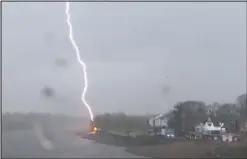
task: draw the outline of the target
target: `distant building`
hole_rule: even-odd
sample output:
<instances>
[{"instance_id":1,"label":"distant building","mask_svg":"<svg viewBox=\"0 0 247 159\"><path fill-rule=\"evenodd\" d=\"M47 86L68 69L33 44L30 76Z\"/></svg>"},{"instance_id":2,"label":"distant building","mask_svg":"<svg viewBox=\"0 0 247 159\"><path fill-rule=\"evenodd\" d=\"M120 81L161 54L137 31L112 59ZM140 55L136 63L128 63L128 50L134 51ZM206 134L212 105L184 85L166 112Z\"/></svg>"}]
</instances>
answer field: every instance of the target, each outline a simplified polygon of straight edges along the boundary
<instances>
[{"instance_id":1,"label":"distant building","mask_svg":"<svg viewBox=\"0 0 247 159\"><path fill-rule=\"evenodd\" d=\"M241 129L241 131L246 132L247 132L247 120L244 125Z\"/></svg>"},{"instance_id":2,"label":"distant building","mask_svg":"<svg viewBox=\"0 0 247 159\"><path fill-rule=\"evenodd\" d=\"M240 135L241 141L243 141L247 142L247 121L246 121L244 126L240 129Z\"/></svg>"},{"instance_id":3,"label":"distant building","mask_svg":"<svg viewBox=\"0 0 247 159\"><path fill-rule=\"evenodd\" d=\"M167 127L168 125L168 118L167 120L166 115L162 114L159 115L151 117L148 121L148 124L152 127Z\"/></svg>"},{"instance_id":4,"label":"distant building","mask_svg":"<svg viewBox=\"0 0 247 159\"><path fill-rule=\"evenodd\" d=\"M210 118L204 123L201 123L195 127L195 137L206 137L204 136L211 137L216 137L221 135L221 134L226 132L226 130L223 126L225 125L223 123L219 123L220 126L215 126L213 122L212 122Z\"/></svg>"},{"instance_id":5,"label":"distant building","mask_svg":"<svg viewBox=\"0 0 247 159\"><path fill-rule=\"evenodd\" d=\"M225 142L230 142L234 141L235 134L231 133L225 133L227 134L223 134L222 137L222 141Z\"/></svg>"},{"instance_id":6,"label":"distant building","mask_svg":"<svg viewBox=\"0 0 247 159\"><path fill-rule=\"evenodd\" d=\"M165 114L159 114L161 115L154 116L148 119L147 122L147 123L150 127L151 125L150 134L155 135L165 135L166 133L166 129L168 126L168 119Z\"/></svg>"}]
</instances>

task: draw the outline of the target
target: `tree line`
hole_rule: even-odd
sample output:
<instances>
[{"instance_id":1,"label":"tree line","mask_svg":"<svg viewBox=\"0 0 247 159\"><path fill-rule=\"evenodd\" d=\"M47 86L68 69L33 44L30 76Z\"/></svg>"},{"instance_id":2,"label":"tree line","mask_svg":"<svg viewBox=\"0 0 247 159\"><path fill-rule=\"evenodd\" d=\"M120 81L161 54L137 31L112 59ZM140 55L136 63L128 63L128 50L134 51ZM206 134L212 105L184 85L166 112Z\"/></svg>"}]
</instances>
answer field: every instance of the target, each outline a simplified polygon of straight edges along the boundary
<instances>
[{"instance_id":1,"label":"tree line","mask_svg":"<svg viewBox=\"0 0 247 159\"><path fill-rule=\"evenodd\" d=\"M247 115L246 94L242 94L236 98L236 103L215 103L208 105L201 101L186 101L177 103L170 112L168 112L166 116L169 116L168 122L168 126L175 129L175 132L179 135L189 131L193 131L194 126L201 122L205 121L210 117L214 121L216 125L220 122L223 122L228 131L236 131L242 127L246 121ZM2 114L2 131L25 129L32 129L34 124L34 123L38 122L44 125L52 125L58 127L62 127L66 124L68 124L70 119L64 115L55 115L40 113L35 113L32 112L28 113L6 113ZM126 131L131 130L145 130L150 128L146 121L152 116L145 115L140 116L134 115L127 115L123 113L106 113L104 114L96 115L95 120L95 125L103 129L111 130L122 130Z\"/></svg>"},{"instance_id":2,"label":"tree line","mask_svg":"<svg viewBox=\"0 0 247 159\"><path fill-rule=\"evenodd\" d=\"M169 117L168 122L168 126L175 129L176 135L181 135L186 132L192 131L196 125L206 121L210 117L216 126L221 122L223 122L228 131L233 132L239 130L241 126L245 123L247 115L246 94L244 94L237 97L235 103L223 103L221 104L216 102L208 105L201 101L190 101L190 100L177 103L170 112L165 115ZM151 127L146 122L151 116L129 116L123 113L104 113L106 114L97 115L95 118L95 125L104 129L110 130L111 129L122 129L126 130L141 129L147 129Z\"/></svg>"},{"instance_id":3,"label":"tree line","mask_svg":"<svg viewBox=\"0 0 247 159\"><path fill-rule=\"evenodd\" d=\"M224 123L224 127L226 128L228 132L235 132L240 130L240 126L241 128L245 124L247 117L247 116L246 94L242 95L238 96L235 103L225 103L221 104L219 103L215 103L208 105L207 106L204 102L198 101L190 101L180 102L175 105L173 110L169 113L171 117L168 122L169 127L170 127L174 128L178 135L182 135L184 133L191 131L193 131L195 125L205 121L210 117L214 124L218 126L219 122L223 122Z\"/></svg>"},{"instance_id":4,"label":"tree line","mask_svg":"<svg viewBox=\"0 0 247 159\"><path fill-rule=\"evenodd\" d=\"M95 121L95 126L98 127L102 128L106 130L122 130L126 131L131 130L144 130L148 128L149 127L145 122L148 118L148 116L127 115L125 113L119 112L121 113L108 113L97 115L96 114Z\"/></svg>"}]
</instances>

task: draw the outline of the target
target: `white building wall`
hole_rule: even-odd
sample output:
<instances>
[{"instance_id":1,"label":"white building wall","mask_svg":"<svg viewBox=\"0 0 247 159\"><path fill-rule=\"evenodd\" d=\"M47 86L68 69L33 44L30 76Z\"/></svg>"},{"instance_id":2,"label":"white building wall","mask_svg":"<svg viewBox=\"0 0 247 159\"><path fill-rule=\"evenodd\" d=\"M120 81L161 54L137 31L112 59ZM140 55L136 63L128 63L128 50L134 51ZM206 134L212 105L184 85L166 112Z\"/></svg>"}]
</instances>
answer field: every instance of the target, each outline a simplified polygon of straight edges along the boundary
<instances>
[{"instance_id":1,"label":"white building wall","mask_svg":"<svg viewBox=\"0 0 247 159\"><path fill-rule=\"evenodd\" d=\"M158 117L158 119L155 119L155 126L158 127L156 126L161 126L161 121Z\"/></svg>"},{"instance_id":2,"label":"white building wall","mask_svg":"<svg viewBox=\"0 0 247 159\"><path fill-rule=\"evenodd\" d=\"M154 119L152 118L150 119L149 120L149 125L153 127L154 125Z\"/></svg>"},{"instance_id":3,"label":"white building wall","mask_svg":"<svg viewBox=\"0 0 247 159\"><path fill-rule=\"evenodd\" d=\"M167 120L166 119L156 118L157 119L152 118L150 119L149 120L149 125L151 125L153 127L167 126Z\"/></svg>"}]
</instances>

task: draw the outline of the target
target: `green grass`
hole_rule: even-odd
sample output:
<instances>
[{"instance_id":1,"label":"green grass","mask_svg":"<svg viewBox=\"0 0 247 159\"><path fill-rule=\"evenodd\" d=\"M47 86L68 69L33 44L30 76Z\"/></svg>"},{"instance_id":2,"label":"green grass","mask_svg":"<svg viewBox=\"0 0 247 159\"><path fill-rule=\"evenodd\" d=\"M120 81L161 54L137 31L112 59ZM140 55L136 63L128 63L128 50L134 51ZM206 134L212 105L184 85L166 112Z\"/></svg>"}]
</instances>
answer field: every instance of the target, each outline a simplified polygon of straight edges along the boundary
<instances>
[{"instance_id":1,"label":"green grass","mask_svg":"<svg viewBox=\"0 0 247 159\"><path fill-rule=\"evenodd\" d=\"M209 154L206 155L209 157L218 157L216 158L220 157L221 159L221 157L225 158L223 157L236 158L247 158L247 147L243 145L237 145L233 146L227 145L222 146L224 145L217 147L216 147L213 153Z\"/></svg>"}]
</instances>

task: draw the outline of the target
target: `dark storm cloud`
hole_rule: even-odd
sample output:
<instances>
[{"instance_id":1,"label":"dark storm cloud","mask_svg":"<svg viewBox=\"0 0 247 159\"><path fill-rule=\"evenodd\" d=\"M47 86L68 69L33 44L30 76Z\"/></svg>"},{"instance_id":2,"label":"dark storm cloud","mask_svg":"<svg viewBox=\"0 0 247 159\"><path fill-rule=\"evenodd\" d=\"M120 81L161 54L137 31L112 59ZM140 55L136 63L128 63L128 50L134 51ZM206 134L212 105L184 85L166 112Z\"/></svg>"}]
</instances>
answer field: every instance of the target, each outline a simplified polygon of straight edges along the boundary
<instances>
[{"instance_id":1,"label":"dark storm cloud","mask_svg":"<svg viewBox=\"0 0 247 159\"><path fill-rule=\"evenodd\" d=\"M112 111L122 111L138 113L165 111L178 101L190 99L201 100L208 102L217 101L221 102L234 101L236 96L243 93L246 87L246 14L246 7L238 3L130 3L72 3L71 8L71 14L75 37L83 58L88 63L89 87L87 97L95 112ZM3 3L3 110L10 111L30 111L28 110L74 113L83 113L87 110L81 105L80 96L83 85L82 71L76 60L75 54L68 39L68 29L65 21L64 4L60 3ZM56 99L47 101L40 98L40 90L46 85L51 86L56 92ZM66 58L66 64L62 61L62 65L67 67L60 67L61 60Z\"/></svg>"}]
</instances>

